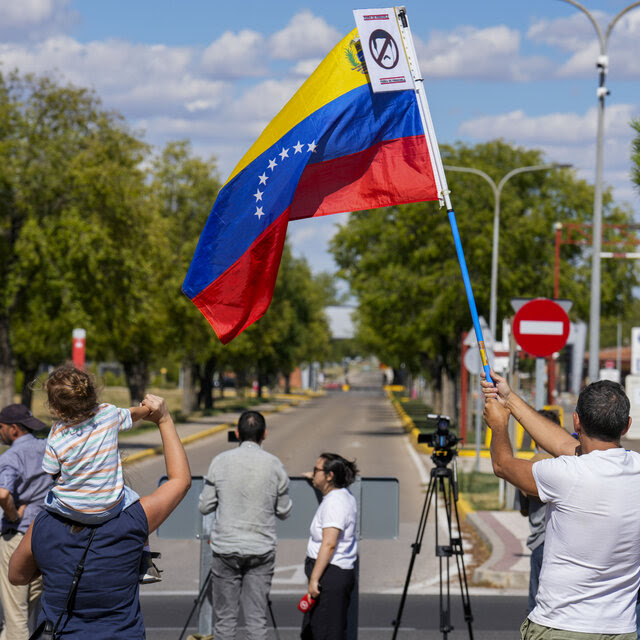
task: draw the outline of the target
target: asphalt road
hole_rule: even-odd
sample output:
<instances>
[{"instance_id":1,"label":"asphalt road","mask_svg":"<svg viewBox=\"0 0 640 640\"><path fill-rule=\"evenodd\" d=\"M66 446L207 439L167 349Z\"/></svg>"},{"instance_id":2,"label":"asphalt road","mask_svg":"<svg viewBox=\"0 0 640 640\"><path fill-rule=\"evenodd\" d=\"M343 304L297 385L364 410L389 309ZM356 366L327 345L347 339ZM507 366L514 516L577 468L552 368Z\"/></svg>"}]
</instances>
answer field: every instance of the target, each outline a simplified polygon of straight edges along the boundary
<instances>
[{"instance_id":1,"label":"asphalt road","mask_svg":"<svg viewBox=\"0 0 640 640\"><path fill-rule=\"evenodd\" d=\"M321 451L334 451L356 460L363 477L396 477L400 482L399 537L395 540L362 540L360 546L359 638L367 640L391 639L393 633L392 620L396 617L410 558L411 544L415 541L429 476L424 462L411 447L393 409L379 387L379 372L371 372L353 380L354 388L348 392L334 392L283 412L267 416L268 435L263 447L281 458L291 477L311 469ZM164 570L162 583L141 586L141 603L149 640L177 640L191 610L199 588L201 542L195 539L181 540L161 538L154 533L151 538L152 549L163 553L158 565ZM432 508L424 533L422 551L416 558L407 600L397 638L403 640L446 638L457 640L471 637L465 622L453 564L451 586L451 623L454 629L445 635L441 631L438 593L439 569L435 554L435 522ZM299 637L300 614L295 607L307 587L302 569L307 539L279 540L275 575L271 597L278 633L270 631L269 640L291 640ZM471 602L473 638L477 640L510 640L520 636L517 631L525 615L526 597L497 595L490 589L471 589ZM193 475L204 475L213 456L236 445L228 443L224 432L186 446ZM159 455L126 467L126 480L141 495L151 493L164 471L163 460ZM198 629L195 616L187 631L191 634ZM470 558L466 558L469 576L471 575Z\"/></svg>"},{"instance_id":2,"label":"asphalt road","mask_svg":"<svg viewBox=\"0 0 640 640\"><path fill-rule=\"evenodd\" d=\"M411 447L394 411L379 386L379 372L371 372L353 380L354 386L350 392L333 392L298 407L267 417L268 433L263 446L282 460L291 477L310 469L322 451L335 451L349 458L356 458L362 477L396 477L400 482L399 537L395 540L362 540L360 546L360 599L359 626L361 638L391 638L391 621L396 614L410 559L411 543L415 541L429 477L424 464ZM177 638L191 608L199 587L201 542L194 540L169 540L153 534L151 548L163 553L158 565L164 570L162 583L141 587L141 597L149 639ZM439 569L435 553L435 526L433 509L425 527L422 550L416 559L409 590L409 596L398 638L440 638L438 606ZM279 540L276 569L272 590L273 605L282 640L299 636L300 615L294 606L307 587L302 571L307 539ZM508 606L503 598L485 599L476 614L477 638L511 638L524 617L525 599L517 599L518 605ZM236 445L227 443L225 432L187 446L187 451L193 475L204 475L213 456ZM162 458L156 456L127 467L128 481L141 496L152 491L164 470ZM452 568L453 624L456 630L447 636L452 639L469 637L460 607L459 589L456 585L455 563ZM482 624L489 635L483 636Z\"/></svg>"},{"instance_id":3,"label":"asphalt road","mask_svg":"<svg viewBox=\"0 0 640 640\"><path fill-rule=\"evenodd\" d=\"M411 544L415 539L425 494L424 489L428 476L408 441L393 409L379 387L379 374L375 372L361 378L361 383L372 385L346 392L333 392L298 407L267 417L267 437L263 446L282 460L290 476L296 476L311 468L322 451L335 451L347 457L356 459L363 477L397 477L400 487L399 522L399 538L395 540L362 540L360 550L360 575L361 591L376 593L401 593L410 557ZM199 584L199 540L165 540L152 536L152 548L161 551L163 555L160 565L164 571L162 583L145 587L145 592L170 592L179 595L197 592ZM276 570L273 586L273 593L304 593L306 582L302 571L307 539L279 541ZM425 593L437 590L438 576L435 555L434 526L431 517L425 530L423 551L416 561L410 592ZM205 475L213 456L236 445L227 443L225 432L189 445L187 451L193 475ZM162 458L156 457L132 465L127 469L128 481L141 496L152 491L164 470Z\"/></svg>"}]
</instances>

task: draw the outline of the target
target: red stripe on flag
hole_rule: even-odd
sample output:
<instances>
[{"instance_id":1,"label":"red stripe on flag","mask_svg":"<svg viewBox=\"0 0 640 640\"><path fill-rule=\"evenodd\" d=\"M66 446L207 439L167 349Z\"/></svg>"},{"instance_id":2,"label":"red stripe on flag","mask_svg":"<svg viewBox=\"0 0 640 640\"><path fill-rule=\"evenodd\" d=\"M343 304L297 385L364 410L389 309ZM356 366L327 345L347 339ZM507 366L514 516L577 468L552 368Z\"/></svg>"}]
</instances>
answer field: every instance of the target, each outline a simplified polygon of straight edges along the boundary
<instances>
[{"instance_id":1,"label":"red stripe on flag","mask_svg":"<svg viewBox=\"0 0 640 640\"><path fill-rule=\"evenodd\" d=\"M213 327L220 340L226 344L263 315L269 306L273 295L287 230L289 210L287 209L258 237L244 254L227 270L192 300Z\"/></svg>"},{"instance_id":2,"label":"red stripe on flag","mask_svg":"<svg viewBox=\"0 0 640 640\"><path fill-rule=\"evenodd\" d=\"M324 162L308 165L302 174L291 207L290 220L313 217L348 211L353 211L437 199L438 195L425 138L421 135L382 142L363 151Z\"/></svg>"}]
</instances>

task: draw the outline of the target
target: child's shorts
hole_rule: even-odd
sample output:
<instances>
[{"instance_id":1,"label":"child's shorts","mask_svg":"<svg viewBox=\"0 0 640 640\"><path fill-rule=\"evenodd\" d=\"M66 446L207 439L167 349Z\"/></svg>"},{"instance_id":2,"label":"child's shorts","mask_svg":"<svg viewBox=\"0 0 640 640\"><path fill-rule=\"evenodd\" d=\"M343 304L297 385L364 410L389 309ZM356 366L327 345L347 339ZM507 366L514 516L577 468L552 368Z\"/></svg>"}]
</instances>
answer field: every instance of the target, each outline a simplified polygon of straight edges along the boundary
<instances>
[{"instance_id":1,"label":"child's shorts","mask_svg":"<svg viewBox=\"0 0 640 640\"><path fill-rule=\"evenodd\" d=\"M123 496L121 500L111 508L102 512L96 513L86 513L72 509L61 502L54 494L50 489L44 501L44 508L51 512L56 513L81 524L90 525L96 525L101 524L117 516L120 512L139 500L139 495L125 484L123 491Z\"/></svg>"}]
</instances>

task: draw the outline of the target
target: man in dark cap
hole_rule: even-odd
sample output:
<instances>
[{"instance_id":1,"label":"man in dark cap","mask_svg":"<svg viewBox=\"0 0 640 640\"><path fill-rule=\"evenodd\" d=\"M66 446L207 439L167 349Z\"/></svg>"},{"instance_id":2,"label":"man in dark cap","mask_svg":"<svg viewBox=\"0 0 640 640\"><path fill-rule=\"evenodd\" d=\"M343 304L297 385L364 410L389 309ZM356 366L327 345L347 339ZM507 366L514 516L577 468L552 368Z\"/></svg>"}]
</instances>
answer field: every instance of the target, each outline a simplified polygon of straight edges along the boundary
<instances>
[{"instance_id":1,"label":"man in dark cap","mask_svg":"<svg viewBox=\"0 0 640 640\"><path fill-rule=\"evenodd\" d=\"M43 502L52 481L51 476L42 470L42 462L47 440L36 438L33 432L46 429L47 425L34 417L26 406L12 403L0 411L0 443L10 446L0 457L0 505L4 512L1 525L0 550L0 595L5 621L0 640L29 640L29 619L38 607L42 588L41 577L25 586L15 586L10 584L7 577L9 560L29 526L43 506Z\"/></svg>"}]
</instances>

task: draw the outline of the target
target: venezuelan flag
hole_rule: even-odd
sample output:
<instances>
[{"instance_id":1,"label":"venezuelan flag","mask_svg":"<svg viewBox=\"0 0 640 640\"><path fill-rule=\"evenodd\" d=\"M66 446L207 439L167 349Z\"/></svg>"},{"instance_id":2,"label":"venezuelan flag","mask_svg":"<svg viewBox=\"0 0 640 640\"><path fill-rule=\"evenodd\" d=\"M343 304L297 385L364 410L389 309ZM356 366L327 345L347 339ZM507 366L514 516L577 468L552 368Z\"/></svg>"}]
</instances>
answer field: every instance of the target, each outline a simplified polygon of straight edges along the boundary
<instances>
[{"instance_id":1,"label":"venezuelan flag","mask_svg":"<svg viewBox=\"0 0 640 640\"><path fill-rule=\"evenodd\" d=\"M227 343L265 313L272 298L289 220L412 202L439 199L415 93L411 90L374 94L371 90L359 49L358 35L355 29L335 47L270 124L241 160L219 193L201 236L182 289L203 313L223 343Z\"/></svg>"}]
</instances>

